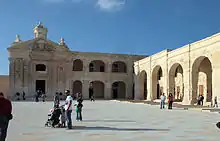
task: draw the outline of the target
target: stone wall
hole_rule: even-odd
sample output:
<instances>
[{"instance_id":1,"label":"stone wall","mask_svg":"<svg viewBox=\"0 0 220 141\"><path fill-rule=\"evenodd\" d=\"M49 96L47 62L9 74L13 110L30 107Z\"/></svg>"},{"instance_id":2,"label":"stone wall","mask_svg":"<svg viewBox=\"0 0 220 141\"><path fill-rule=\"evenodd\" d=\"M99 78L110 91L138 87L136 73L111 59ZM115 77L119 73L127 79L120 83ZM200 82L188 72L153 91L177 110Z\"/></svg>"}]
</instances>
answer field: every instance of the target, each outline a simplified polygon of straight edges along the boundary
<instances>
[{"instance_id":1,"label":"stone wall","mask_svg":"<svg viewBox=\"0 0 220 141\"><path fill-rule=\"evenodd\" d=\"M154 70L159 70L155 68L161 67L163 74L163 78L160 83L164 83L160 85L162 85L165 93L167 94L172 91L174 84L177 86L181 85L180 79L181 76L179 76L179 81L178 78L174 78L173 72L175 72L177 67L181 66L183 70L183 75L182 79L184 86L182 87L184 94L182 104L193 104L196 102L196 98L198 94L198 85L204 85L203 94L208 103L207 97L211 97L212 100L214 96L218 96L220 101L219 86L220 88L219 82L215 76L218 76L217 71L218 73L218 68L219 64L220 56L217 55L219 51L220 45L220 34L216 34L212 36L196 42L182 47L175 50L166 50L138 61L134 63L135 71L135 77L134 75L135 83L135 95L136 99L140 99L142 96L140 92L140 79L140 75L143 70L147 73L148 85L147 87L148 91L148 95L147 100L155 100L156 79ZM211 63L211 67L204 64L202 66L201 64L204 59L206 59ZM200 71L203 71L203 69L209 70L209 72L205 71L207 76L201 76L201 73L197 73ZM209 90L208 95L207 92L208 88Z\"/></svg>"},{"instance_id":2,"label":"stone wall","mask_svg":"<svg viewBox=\"0 0 220 141\"><path fill-rule=\"evenodd\" d=\"M7 97L9 93L9 76L7 75L0 75L0 92L4 92L2 93Z\"/></svg>"}]
</instances>

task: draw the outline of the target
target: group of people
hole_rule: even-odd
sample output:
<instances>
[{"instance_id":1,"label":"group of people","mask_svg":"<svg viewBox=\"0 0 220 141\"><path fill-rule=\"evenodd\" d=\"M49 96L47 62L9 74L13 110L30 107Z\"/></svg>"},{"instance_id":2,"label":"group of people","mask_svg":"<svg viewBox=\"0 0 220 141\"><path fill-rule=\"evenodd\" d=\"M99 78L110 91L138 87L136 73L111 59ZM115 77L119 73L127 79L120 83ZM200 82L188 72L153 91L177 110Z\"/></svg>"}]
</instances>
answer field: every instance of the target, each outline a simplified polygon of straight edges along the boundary
<instances>
[{"instance_id":1,"label":"group of people","mask_svg":"<svg viewBox=\"0 0 220 141\"><path fill-rule=\"evenodd\" d=\"M18 92L16 92L15 95L14 95L16 100L20 101L21 99L20 98L21 94ZM26 100L25 95L26 95L24 91L22 93L22 100Z\"/></svg>"},{"instance_id":2,"label":"group of people","mask_svg":"<svg viewBox=\"0 0 220 141\"><path fill-rule=\"evenodd\" d=\"M163 92L161 96L160 97L160 101L161 99L160 104L160 109L164 109L165 107L165 105L166 97L164 93ZM173 97L172 93L169 93L168 98L168 109L172 109L172 106L174 101L174 97Z\"/></svg>"},{"instance_id":3,"label":"group of people","mask_svg":"<svg viewBox=\"0 0 220 141\"><path fill-rule=\"evenodd\" d=\"M76 106L76 120L78 121L82 121L82 115L83 99L81 93L77 93L77 96L75 97L72 95L71 95L69 90L66 90L65 92L66 98L65 102L61 107L64 107L64 110L63 110L60 118L61 124L63 127L66 127L65 121L66 122L67 120L67 129L72 129L72 112L74 108L72 107ZM54 108L56 108L60 107L60 102L60 98L58 93L56 93L54 99ZM77 100L76 101L74 104L73 100Z\"/></svg>"},{"instance_id":4,"label":"group of people","mask_svg":"<svg viewBox=\"0 0 220 141\"><path fill-rule=\"evenodd\" d=\"M41 97L43 102L45 102L46 95L43 91L39 89L39 90L36 91L35 98L35 102L39 102L39 98Z\"/></svg>"}]
</instances>

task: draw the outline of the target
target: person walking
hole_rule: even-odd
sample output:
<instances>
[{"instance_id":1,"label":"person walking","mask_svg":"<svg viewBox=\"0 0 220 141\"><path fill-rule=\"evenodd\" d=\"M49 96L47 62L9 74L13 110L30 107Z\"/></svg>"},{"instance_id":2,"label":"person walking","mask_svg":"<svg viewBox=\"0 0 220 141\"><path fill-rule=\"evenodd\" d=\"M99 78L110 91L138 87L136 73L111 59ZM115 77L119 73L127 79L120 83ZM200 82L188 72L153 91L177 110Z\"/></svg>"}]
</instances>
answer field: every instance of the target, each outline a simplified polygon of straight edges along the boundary
<instances>
[{"instance_id":1,"label":"person walking","mask_svg":"<svg viewBox=\"0 0 220 141\"><path fill-rule=\"evenodd\" d=\"M214 103L213 107L214 107L218 108L217 97L216 95L214 99Z\"/></svg>"},{"instance_id":2,"label":"person walking","mask_svg":"<svg viewBox=\"0 0 220 141\"><path fill-rule=\"evenodd\" d=\"M168 109L172 109L173 100L173 96L171 92L168 97Z\"/></svg>"},{"instance_id":3,"label":"person walking","mask_svg":"<svg viewBox=\"0 0 220 141\"><path fill-rule=\"evenodd\" d=\"M12 106L11 101L5 98L3 93L1 91L0 94L0 141L5 141L6 139L8 126L9 124L9 122L12 118Z\"/></svg>"},{"instance_id":4,"label":"person walking","mask_svg":"<svg viewBox=\"0 0 220 141\"><path fill-rule=\"evenodd\" d=\"M67 97L66 96L65 107L66 116L67 124L67 129L72 129L72 120L71 116L73 107L72 108L73 103L73 99L70 95L70 91L68 90L66 91L65 92L65 93Z\"/></svg>"},{"instance_id":5,"label":"person walking","mask_svg":"<svg viewBox=\"0 0 220 141\"><path fill-rule=\"evenodd\" d=\"M164 109L165 102L166 98L165 94L163 92L162 95L160 97L161 100L160 105L160 109L164 108L163 109Z\"/></svg>"}]
</instances>

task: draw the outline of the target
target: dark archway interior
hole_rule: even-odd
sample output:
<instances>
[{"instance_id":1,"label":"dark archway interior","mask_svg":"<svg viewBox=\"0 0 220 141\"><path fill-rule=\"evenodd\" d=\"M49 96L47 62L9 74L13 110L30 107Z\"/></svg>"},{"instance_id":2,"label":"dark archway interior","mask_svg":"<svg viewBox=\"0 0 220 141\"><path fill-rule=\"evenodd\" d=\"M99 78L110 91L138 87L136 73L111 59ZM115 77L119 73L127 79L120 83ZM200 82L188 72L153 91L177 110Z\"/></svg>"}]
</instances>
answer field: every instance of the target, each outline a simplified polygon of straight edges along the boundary
<instances>
[{"instance_id":1,"label":"dark archway interior","mask_svg":"<svg viewBox=\"0 0 220 141\"><path fill-rule=\"evenodd\" d=\"M75 61L74 59L73 66L73 71L83 71L83 64L82 60L78 59L76 59Z\"/></svg>"},{"instance_id":2,"label":"dark archway interior","mask_svg":"<svg viewBox=\"0 0 220 141\"><path fill-rule=\"evenodd\" d=\"M116 82L115 81L112 85L112 98L115 99L125 99L126 97L126 90L125 83L120 81Z\"/></svg>"},{"instance_id":3,"label":"dark archway interior","mask_svg":"<svg viewBox=\"0 0 220 141\"><path fill-rule=\"evenodd\" d=\"M103 82L99 81L93 81L90 83L89 94L89 95L93 95L95 98L102 99L104 98L104 92L105 86Z\"/></svg>"}]
</instances>

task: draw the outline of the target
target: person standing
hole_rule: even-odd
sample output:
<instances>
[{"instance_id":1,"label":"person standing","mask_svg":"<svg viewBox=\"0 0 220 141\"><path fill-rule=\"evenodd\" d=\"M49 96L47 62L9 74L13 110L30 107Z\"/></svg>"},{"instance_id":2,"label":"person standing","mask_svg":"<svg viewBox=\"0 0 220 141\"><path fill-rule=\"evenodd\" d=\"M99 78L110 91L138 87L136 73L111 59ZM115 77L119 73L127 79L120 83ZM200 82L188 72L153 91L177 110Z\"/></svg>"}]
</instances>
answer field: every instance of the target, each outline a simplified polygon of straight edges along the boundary
<instances>
[{"instance_id":1,"label":"person standing","mask_svg":"<svg viewBox=\"0 0 220 141\"><path fill-rule=\"evenodd\" d=\"M57 92L55 93L54 102L54 107L59 107L60 102L59 93Z\"/></svg>"},{"instance_id":2,"label":"person standing","mask_svg":"<svg viewBox=\"0 0 220 141\"><path fill-rule=\"evenodd\" d=\"M170 93L168 99L168 109L172 109L173 100L173 96L172 93Z\"/></svg>"},{"instance_id":3,"label":"person standing","mask_svg":"<svg viewBox=\"0 0 220 141\"><path fill-rule=\"evenodd\" d=\"M217 96L216 95L214 99L214 103L213 107L217 107L218 108L217 100Z\"/></svg>"},{"instance_id":4,"label":"person standing","mask_svg":"<svg viewBox=\"0 0 220 141\"><path fill-rule=\"evenodd\" d=\"M0 94L0 141L5 141L6 139L8 126L9 124L9 122L12 118L12 106L11 101L5 98L3 93L1 91Z\"/></svg>"},{"instance_id":5,"label":"person standing","mask_svg":"<svg viewBox=\"0 0 220 141\"><path fill-rule=\"evenodd\" d=\"M77 117L76 115L76 120L79 121L79 120L82 121L82 111L83 103L82 105L83 100L81 96L78 97L80 98L78 98L76 106L77 106L76 111Z\"/></svg>"},{"instance_id":6,"label":"person standing","mask_svg":"<svg viewBox=\"0 0 220 141\"><path fill-rule=\"evenodd\" d=\"M25 92L23 90L23 96L22 94L23 100L26 100L25 96Z\"/></svg>"},{"instance_id":7,"label":"person standing","mask_svg":"<svg viewBox=\"0 0 220 141\"><path fill-rule=\"evenodd\" d=\"M163 92L162 95L160 97L161 100L160 105L160 109L164 108L163 109L164 109L165 102L166 98L165 94Z\"/></svg>"},{"instance_id":8,"label":"person standing","mask_svg":"<svg viewBox=\"0 0 220 141\"><path fill-rule=\"evenodd\" d=\"M42 93L42 101L45 102L46 94L44 93Z\"/></svg>"},{"instance_id":9,"label":"person standing","mask_svg":"<svg viewBox=\"0 0 220 141\"><path fill-rule=\"evenodd\" d=\"M203 106L204 97L201 93L200 98L200 105Z\"/></svg>"},{"instance_id":10,"label":"person standing","mask_svg":"<svg viewBox=\"0 0 220 141\"><path fill-rule=\"evenodd\" d=\"M67 124L67 129L72 129L72 119L71 116L73 107L72 109L73 101L73 99L70 95L70 91L68 90L66 91L65 92L65 93L67 97L66 98L65 109Z\"/></svg>"}]
</instances>

